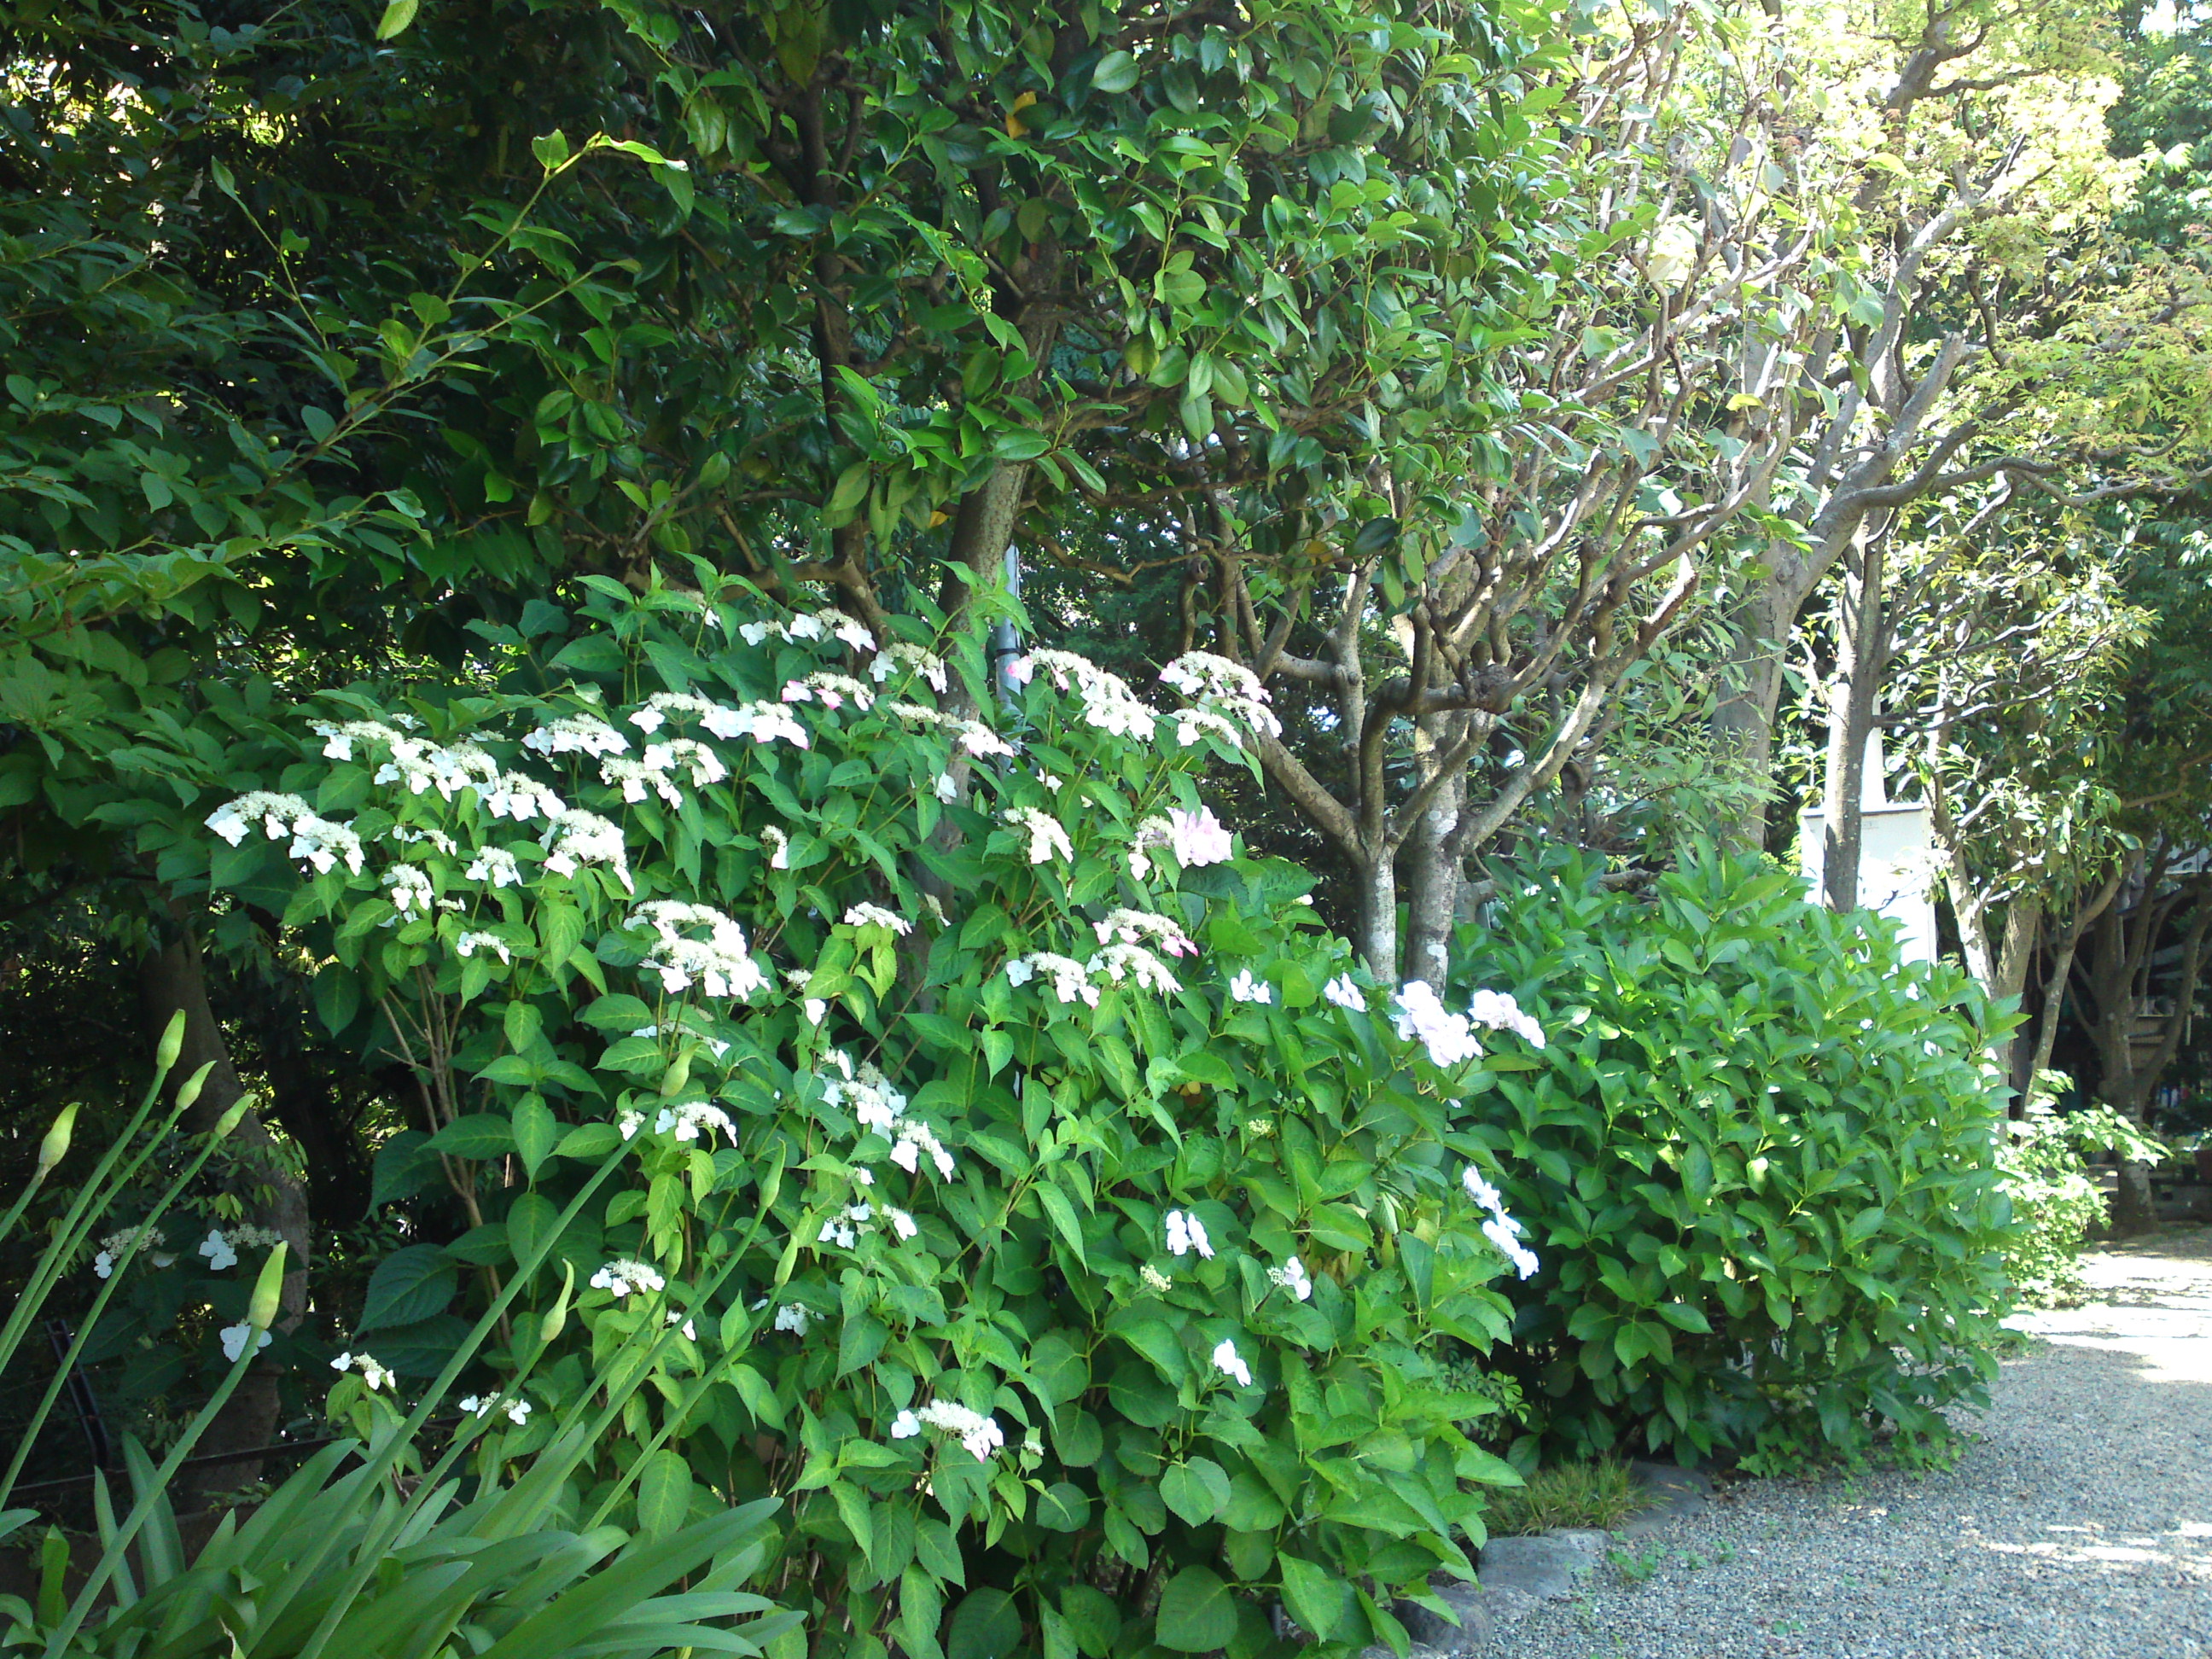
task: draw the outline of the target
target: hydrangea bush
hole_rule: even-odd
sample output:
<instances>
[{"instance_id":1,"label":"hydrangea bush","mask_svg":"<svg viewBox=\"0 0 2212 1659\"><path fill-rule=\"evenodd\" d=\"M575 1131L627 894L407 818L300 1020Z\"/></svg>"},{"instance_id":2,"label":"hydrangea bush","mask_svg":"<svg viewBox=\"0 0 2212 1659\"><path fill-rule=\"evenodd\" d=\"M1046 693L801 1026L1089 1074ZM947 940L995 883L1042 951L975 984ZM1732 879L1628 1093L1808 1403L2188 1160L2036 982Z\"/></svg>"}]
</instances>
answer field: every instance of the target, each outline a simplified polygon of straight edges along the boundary
<instances>
[{"instance_id":1,"label":"hydrangea bush","mask_svg":"<svg viewBox=\"0 0 2212 1659\"><path fill-rule=\"evenodd\" d=\"M317 1001L331 1027L421 1078L425 1123L382 1149L381 1194L448 1186L475 1224L459 1238L404 1248L378 1270L331 1403L366 1426L457 1340L459 1320L559 1227L532 1300L565 1311L558 1353L503 1390L495 1355L475 1395L488 1464L527 1457L586 1405L595 1366L645 1331L653 1370L597 1468L645 1467L636 1502L663 1523L768 1492L790 1500L779 1594L805 1607L814 1653L924 1658L1286 1649L1271 1601L1329 1652L1405 1638L1390 1605L1468 1565L1486 1484L1516 1478L1465 1432L1492 1405L1462 1386L1509 1315L1493 1279L1535 1267L1462 1102L1484 1082L1481 1024L1502 1054L1541 1040L1507 997L1455 1014L1425 987L1376 987L1312 917L1301 872L1239 854L1193 781L1271 715L1240 670L1200 655L1170 666L1166 708L1081 659L1040 651L1010 665L1007 707L968 639L876 638L848 617L779 611L738 586L641 595L596 580L577 615L532 606L533 631L488 630L513 672L465 694L332 696L292 711L241 696L228 790L146 829L169 877L270 915L318 961Z\"/></svg>"},{"instance_id":2,"label":"hydrangea bush","mask_svg":"<svg viewBox=\"0 0 2212 1659\"><path fill-rule=\"evenodd\" d=\"M1772 1469L1812 1457L1861 1455L1884 1426L1942 1439L1943 1406L1983 1398L2008 1293L2002 1254L2018 1234L1998 1167L2005 1095L1985 1064L1990 1043L2012 1025L1954 963L1902 963L1893 936L1805 902L1802 883L1758 860L1704 849L1640 894L1607 891L1591 860L1551 856L1504 874L1486 928L1462 930L1455 977L1517 992L1550 1038L1544 1049L1492 1058L1493 1087L1470 1101L1474 1123L1505 1173L1502 1190L1542 1267L1513 1291L1517 1305L1513 1355L1531 1434L1569 1455L1644 1447L1692 1457L1729 1449Z\"/></svg>"}]
</instances>

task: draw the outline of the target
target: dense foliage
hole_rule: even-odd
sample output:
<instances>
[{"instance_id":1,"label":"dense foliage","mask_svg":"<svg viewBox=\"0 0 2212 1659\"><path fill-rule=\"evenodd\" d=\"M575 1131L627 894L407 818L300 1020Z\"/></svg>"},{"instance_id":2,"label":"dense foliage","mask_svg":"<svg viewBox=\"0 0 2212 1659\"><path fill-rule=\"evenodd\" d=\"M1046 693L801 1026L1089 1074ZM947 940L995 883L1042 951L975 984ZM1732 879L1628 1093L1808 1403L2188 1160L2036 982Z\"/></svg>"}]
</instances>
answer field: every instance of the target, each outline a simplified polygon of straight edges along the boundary
<instances>
[{"instance_id":1,"label":"dense foliage","mask_svg":"<svg viewBox=\"0 0 2212 1659\"><path fill-rule=\"evenodd\" d=\"M1955 966L1899 963L1892 935L1806 903L1799 883L1759 861L1706 850L1636 896L1604 890L1591 862L1554 859L1508 877L1485 928L1462 936L1459 974L1519 994L1552 1039L1472 1102L1473 1125L1508 1171L1506 1195L1545 1265L1516 1294L1514 1363L1524 1369L1530 1431L1548 1445L1582 1452L1626 1443L1688 1455L1860 1452L1885 1422L1911 1436L1942 1433L1941 1406L1978 1398L1993 1367L1989 1346L2006 1301L2002 1253L2013 1231L1996 1161L2003 1097L1983 1070L1984 1032L2005 1026Z\"/></svg>"},{"instance_id":2,"label":"dense foliage","mask_svg":"<svg viewBox=\"0 0 2212 1659\"><path fill-rule=\"evenodd\" d=\"M2070 1305L2083 1299L2086 1289L2079 1261L2089 1231L2108 1221L2108 1205L2089 1168L2088 1157L2105 1153L2154 1165L2163 1160L2166 1148L2109 1107L2095 1106L2062 1114L2054 1109L2051 1095L2063 1079L2045 1073L2026 1114L2008 1125L2009 1140L1998 1153L2003 1188L2020 1224L2005 1251L2006 1273L2018 1299L2027 1305Z\"/></svg>"},{"instance_id":3,"label":"dense foliage","mask_svg":"<svg viewBox=\"0 0 2212 1659\"><path fill-rule=\"evenodd\" d=\"M1391 1004L1312 917L1295 870L1238 858L1191 782L1273 718L1244 676L1202 655L1170 665L1183 706L1159 711L1092 665L1044 651L1014 665L1026 689L1002 712L970 639L873 638L848 617L763 609L736 584L704 595L593 583L583 616L540 607L527 634L494 631L514 672L465 696L348 692L291 709L247 687L234 708L238 733L185 805L150 801L130 815L165 872L317 957L323 1013L370 1064L397 1056L419 1075L428 1121L379 1154L381 1192L447 1184L477 1224L452 1242L410 1243L378 1270L331 1407L374 1430L390 1381L438 1370L466 1328L459 1317L551 1240L533 1297L576 1287L574 1335L520 1389L483 1377L489 1468L534 1455L587 1404L608 1353L641 1330L681 1329L588 1468L648 1465L636 1504L679 1518L769 1492L796 1504L776 1593L812 1601L814 1652L1105 1654L1144 1641L1184 1651L1270 1650L1267 1595L1333 1649L1396 1638L1389 1602L1470 1563L1483 1483L1516 1478L1459 1426L1487 1413L1471 1362L1506 1332L1500 1247L1522 1259L1454 1104L1480 1072L1467 1025L1409 987ZM623 1175L563 1228L561 1210L610 1154Z\"/></svg>"}]
</instances>

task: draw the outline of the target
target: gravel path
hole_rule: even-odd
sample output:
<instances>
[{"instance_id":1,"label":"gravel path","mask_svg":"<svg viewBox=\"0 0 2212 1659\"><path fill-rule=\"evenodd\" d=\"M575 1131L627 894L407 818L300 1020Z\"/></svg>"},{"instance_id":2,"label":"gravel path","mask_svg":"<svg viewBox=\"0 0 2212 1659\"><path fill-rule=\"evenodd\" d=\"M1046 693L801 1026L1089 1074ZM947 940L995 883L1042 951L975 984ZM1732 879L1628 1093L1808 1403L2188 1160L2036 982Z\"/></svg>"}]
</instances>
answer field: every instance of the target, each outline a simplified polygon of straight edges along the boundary
<instances>
[{"instance_id":1,"label":"gravel path","mask_svg":"<svg viewBox=\"0 0 2212 1659\"><path fill-rule=\"evenodd\" d=\"M2091 1305L2016 1319L2036 1335L2031 1352L2006 1364L1988 1417L1971 1425L1981 1437L1951 1473L1806 1482L1745 1482L1726 1489L1701 1514L1656 1537L1657 1569L1642 1583L1601 1565L1580 1599L1541 1605L1498 1642L1499 1659L2212 1659L2212 1230L2090 1257Z\"/></svg>"}]
</instances>

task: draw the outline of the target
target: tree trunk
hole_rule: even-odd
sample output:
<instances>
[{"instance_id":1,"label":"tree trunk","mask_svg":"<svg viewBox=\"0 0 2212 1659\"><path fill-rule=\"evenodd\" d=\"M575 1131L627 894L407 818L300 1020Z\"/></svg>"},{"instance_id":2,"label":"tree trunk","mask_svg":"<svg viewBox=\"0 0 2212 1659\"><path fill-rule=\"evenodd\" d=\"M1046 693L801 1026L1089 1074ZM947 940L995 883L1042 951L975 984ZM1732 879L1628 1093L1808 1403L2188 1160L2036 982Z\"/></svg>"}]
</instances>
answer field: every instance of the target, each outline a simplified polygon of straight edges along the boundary
<instances>
[{"instance_id":1,"label":"tree trunk","mask_svg":"<svg viewBox=\"0 0 2212 1659\"><path fill-rule=\"evenodd\" d=\"M1711 717L1714 733L1723 753L1737 758L1761 785L1771 781L1772 765L1772 728L1783 684L1782 642L1786 641L1795 616L1784 619L1785 597L1778 584L1771 580L1758 583L1739 605L1730 620L1731 637L1728 655L1720 671L1723 692ZM1720 841L1728 850L1755 853L1764 849L1766 826L1765 806L1747 806L1720 826Z\"/></svg>"},{"instance_id":2,"label":"tree trunk","mask_svg":"<svg viewBox=\"0 0 2212 1659\"><path fill-rule=\"evenodd\" d=\"M2043 908L2041 901L2021 893L2007 906L2005 927L1996 969L1996 993L2000 1000L2013 1000L2024 1016L2006 1046L2006 1051L1994 1057L2003 1064L2012 1087L2014 1115L2025 1106L2033 1079L2036 1032L2034 1022L2027 1018L2024 994L2042 932Z\"/></svg>"},{"instance_id":3,"label":"tree trunk","mask_svg":"<svg viewBox=\"0 0 2212 1659\"><path fill-rule=\"evenodd\" d=\"M1823 803L1823 891L1828 908L1841 914L1859 908L1859 877L1863 846L1864 766L1877 693L1887 655L1883 616L1882 554L1879 543L1861 535L1854 568L1848 570L1837 601L1838 659L1836 678L1829 688L1830 726Z\"/></svg>"},{"instance_id":4,"label":"tree trunk","mask_svg":"<svg viewBox=\"0 0 2212 1659\"><path fill-rule=\"evenodd\" d=\"M1398 975L1397 895L1394 861L1386 852L1378 856L1364 848L1352 864L1359 885L1357 921L1359 952L1373 975L1386 983L1395 983Z\"/></svg>"},{"instance_id":5,"label":"tree trunk","mask_svg":"<svg viewBox=\"0 0 2212 1659\"><path fill-rule=\"evenodd\" d=\"M1450 939L1456 920L1462 880L1459 833L1463 816L1467 778L1463 768L1445 782L1410 834L1402 854L1407 897L1405 977L1425 981L1441 994L1449 978Z\"/></svg>"},{"instance_id":6,"label":"tree trunk","mask_svg":"<svg viewBox=\"0 0 2212 1659\"><path fill-rule=\"evenodd\" d=\"M170 1074L173 1089L209 1061L213 1066L185 1123L194 1133L207 1133L244 1092L208 1000L204 957L187 921L180 915L170 939L142 958L139 977L142 1008L149 1040L162 1031L177 1011L185 1014L185 1038L177 1065ZM306 1310L310 1222L305 1187L290 1169L258 1112L249 1109L229 1134L222 1157L231 1165L235 1192L252 1224L276 1231L289 1245L290 1268L283 1282L279 1328L295 1329ZM252 1367L201 1442L195 1455L210 1455L262 1447L272 1439L280 1412L279 1368L264 1363ZM210 1467L189 1484L203 1492L246 1485L260 1478L258 1461ZM238 1272L251 1271L242 1258Z\"/></svg>"}]
</instances>

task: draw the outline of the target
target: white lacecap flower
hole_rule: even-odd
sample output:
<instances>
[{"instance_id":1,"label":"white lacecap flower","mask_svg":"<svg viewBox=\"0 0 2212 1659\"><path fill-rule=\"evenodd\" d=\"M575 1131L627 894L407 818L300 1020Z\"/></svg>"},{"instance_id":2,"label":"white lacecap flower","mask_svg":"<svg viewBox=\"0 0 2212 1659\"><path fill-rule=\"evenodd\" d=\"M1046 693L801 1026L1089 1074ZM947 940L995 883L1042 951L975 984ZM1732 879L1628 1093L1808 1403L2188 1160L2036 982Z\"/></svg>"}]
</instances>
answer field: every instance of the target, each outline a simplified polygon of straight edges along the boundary
<instances>
[{"instance_id":1,"label":"white lacecap flower","mask_svg":"<svg viewBox=\"0 0 2212 1659\"><path fill-rule=\"evenodd\" d=\"M1214 729L1214 721L1227 728L1224 734L1235 742L1244 730L1257 731L1272 737L1280 735L1280 722L1267 706L1271 699L1255 675L1243 665L1212 653L1192 651L1172 660L1162 670L1161 680L1197 704L1177 717L1179 720ZM1178 741L1188 745L1195 737L1178 731Z\"/></svg>"},{"instance_id":2,"label":"white lacecap flower","mask_svg":"<svg viewBox=\"0 0 2212 1659\"><path fill-rule=\"evenodd\" d=\"M618 1114L617 1121L618 1132L624 1141L631 1139L642 1129L645 1120L643 1115L636 1110L625 1109Z\"/></svg>"},{"instance_id":3,"label":"white lacecap flower","mask_svg":"<svg viewBox=\"0 0 2212 1659\"><path fill-rule=\"evenodd\" d=\"M957 1437L972 1455L981 1461L987 1460L1005 1445L1003 1431L994 1418L950 1401L932 1401L912 1413L918 1424Z\"/></svg>"},{"instance_id":4,"label":"white lacecap flower","mask_svg":"<svg viewBox=\"0 0 2212 1659\"><path fill-rule=\"evenodd\" d=\"M620 827L595 814L568 808L553 816L540 840L547 853L544 867L556 874L572 877L581 867L596 864L613 869L626 891L634 891L634 883L628 866L626 848Z\"/></svg>"},{"instance_id":5,"label":"white lacecap flower","mask_svg":"<svg viewBox=\"0 0 2212 1659\"><path fill-rule=\"evenodd\" d=\"M1462 1182L1472 1200L1492 1211L1502 1211L1504 1200L1498 1189L1470 1164L1463 1172Z\"/></svg>"},{"instance_id":6,"label":"white lacecap flower","mask_svg":"<svg viewBox=\"0 0 2212 1659\"><path fill-rule=\"evenodd\" d=\"M615 1259L602 1265L592 1275L588 1283L592 1287L607 1290L618 1301L635 1291L658 1292L665 1288L665 1281L662 1275L648 1264L629 1259Z\"/></svg>"},{"instance_id":7,"label":"white lacecap flower","mask_svg":"<svg viewBox=\"0 0 2212 1659\"><path fill-rule=\"evenodd\" d=\"M1520 1224L1505 1212L1503 1197L1496 1187L1471 1165L1462 1174L1462 1182L1472 1199L1491 1212L1488 1219L1481 1224L1483 1233L1515 1267L1520 1278L1526 1279L1539 1269L1540 1261L1522 1242L1523 1231Z\"/></svg>"},{"instance_id":8,"label":"white lacecap flower","mask_svg":"<svg viewBox=\"0 0 2212 1659\"><path fill-rule=\"evenodd\" d=\"M665 992L681 993L696 983L711 997L741 1000L769 985L766 975L749 954L744 929L734 919L711 907L672 900L655 900L638 905L624 924L629 927L651 927L657 939L641 967L659 977ZM702 930L708 935L703 940L693 936Z\"/></svg>"},{"instance_id":9,"label":"white lacecap flower","mask_svg":"<svg viewBox=\"0 0 2212 1659\"><path fill-rule=\"evenodd\" d=\"M1178 1257L1194 1252L1202 1259L1212 1259L1214 1252L1204 1225L1194 1214L1180 1210L1170 1210L1164 1218L1165 1243L1170 1255Z\"/></svg>"},{"instance_id":10,"label":"white lacecap flower","mask_svg":"<svg viewBox=\"0 0 2212 1659\"><path fill-rule=\"evenodd\" d=\"M671 1310L666 1313L664 1323L669 1327L680 1327L681 1334L688 1340L696 1342L697 1337L695 1320L681 1310Z\"/></svg>"},{"instance_id":11,"label":"white lacecap flower","mask_svg":"<svg viewBox=\"0 0 2212 1659\"><path fill-rule=\"evenodd\" d=\"M522 739L524 747L547 757L567 753L580 753L593 757L627 753L630 744L623 734L597 715L580 714L562 716L544 724Z\"/></svg>"},{"instance_id":12,"label":"white lacecap flower","mask_svg":"<svg viewBox=\"0 0 2212 1659\"><path fill-rule=\"evenodd\" d=\"M1231 1339L1224 1339L1212 1350L1212 1362L1217 1370L1241 1387L1247 1388L1253 1386L1253 1377L1248 1364L1239 1355Z\"/></svg>"},{"instance_id":13,"label":"white lacecap flower","mask_svg":"<svg viewBox=\"0 0 2212 1659\"><path fill-rule=\"evenodd\" d=\"M757 700L732 708L718 704L702 721L702 726L713 735L727 742L746 737L763 746L780 739L802 750L811 749L811 736L787 705L780 701Z\"/></svg>"},{"instance_id":14,"label":"white lacecap flower","mask_svg":"<svg viewBox=\"0 0 2212 1659\"><path fill-rule=\"evenodd\" d=\"M1482 1050L1466 1017L1449 1013L1427 982L1417 980L1403 985L1392 1000L1396 1033L1402 1041L1420 1041L1433 1064L1446 1069L1481 1055Z\"/></svg>"},{"instance_id":15,"label":"white lacecap flower","mask_svg":"<svg viewBox=\"0 0 2212 1659\"><path fill-rule=\"evenodd\" d=\"M942 803L950 804L957 800L960 795L957 783L949 773L938 775L933 786L933 792L937 799Z\"/></svg>"},{"instance_id":16,"label":"white lacecap flower","mask_svg":"<svg viewBox=\"0 0 2212 1659\"><path fill-rule=\"evenodd\" d=\"M349 1370L357 1370L369 1391L377 1391L396 1381L394 1373L366 1352L348 1352L331 1360L332 1369L343 1372Z\"/></svg>"},{"instance_id":17,"label":"white lacecap flower","mask_svg":"<svg viewBox=\"0 0 2212 1659\"><path fill-rule=\"evenodd\" d=\"M778 1307L772 1328L777 1331L787 1331L803 1337L812 1322L812 1316L809 1310L799 1304L787 1304Z\"/></svg>"},{"instance_id":18,"label":"white lacecap flower","mask_svg":"<svg viewBox=\"0 0 2212 1659\"><path fill-rule=\"evenodd\" d=\"M1091 983L1119 984L1133 981L1139 988L1164 994L1176 994L1182 988L1169 967L1145 946L1119 942L1109 945L1092 957L1083 970Z\"/></svg>"},{"instance_id":19,"label":"white lacecap flower","mask_svg":"<svg viewBox=\"0 0 2212 1659\"><path fill-rule=\"evenodd\" d=\"M1299 1301L1310 1300L1313 1293L1312 1281L1299 1258L1294 1255L1287 1259L1282 1267L1268 1269L1268 1277L1272 1283L1288 1291Z\"/></svg>"},{"instance_id":20,"label":"white lacecap flower","mask_svg":"<svg viewBox=\"0 0 2212 1659\"><path fill-rule=\"evenodd\" d=\"M1272 988L1247 969L1239 971L1231 980L1229 988L1231 998L1237 1002L1267 1005L1273 1001Z\"/></svg>"},{"instance_id":21,"label":"white lacecap flower","mask_svg":"<svg viewBox=\"0 0 2212 1659\"><path fill-rule=\"evenodd\" d=\"M655 1133L672 1133L679 1143L698 1139L702 1131L719 1132L734 1144L736 1138L734 1124L725 1111L706 1101L696 1101L660 1109L655 1124Z\"/></svg>"},{"instance_id":22,"label":"white lacecap flower","mask_svg":"<svg viewBox=\"0 0 2212 1659\"><path fill-rule=\"evenodd\" d=\"M1510 994L1479 989L1471 996L1467 1018L1472 1024L1492 1030L1510 1030L1538 1048L1546 1047L1545 1035L1533 1018L1525 1013Z\"/></svg>"},{"instance_id":23,"label":"white lacecap flower","mask_svg":"<svg viewBox=\"0 0 2212 1659\"><path fill-rule=\"evenodd\" d=\"M208 1257L210 1271L223 1271L237 1264L239 1258L231 1239L220 1229L212 1229L198 1247L198 1253Z\"/></svg>"},{"instance_id":24,"label":"white lacecap flower","mask_svg":"<svg viewBox=\"0 0 2212 1659\"><path fill-rule=\"evenodd\" d=\"M254 791L238 797L219 807L204 821L208 828L234 848L241 843L252 824L258 821L269 840L281 839L297 819L314 817L313 809L302 797L278 792Z\"/></svg>"},{"instance_id":25,"label":"white lacecap flower","mask_svg":"<svg viewBox=\"0 0 2212 1659\"><path fill-rule=\"evenodd\" d=\"M1366 1012L1365 994L1349 973L1343 973L1331 979L1324 988L1324 997L1329 1003L1348 1012Z\"/></svg>"},{"instance_id":26,"label":"white lacecap flower","mask_svg":"<svg viewBox=\"0 0 2212 1659\"><path fill-rule=\"evenodd\" d=\"M782 870L789 868L790 840L788 835L780 828L769 824L760 829L759 837L764 849L769 853L769 868Z\"/></svg>"},{"instance_id":27,"label":"white lacecap flower","mask_svg":"<svg viewBox=\"0 0 2212 1659\"><path fill-rule=\"evenodd\" d=\"M1105 918L1091 925L1101 945L1117 941L1128 945L1153 946L1173 957L1194 953L1197 948L1181 925L1164 915L1123 908L1111 910Z\"/></svg>"},{"instance_id":28,"label":"white lacecap flower","mask_svg":"<svg viewBox=\"0 0 2212 1659\"><path fill-rule=\"evenodd\" d=\"M519 863L514 853L503 848L489 846L479 848L465 872L465 878L474 881L488 881L495 889L519 884L521 878Z\"/></svg>"},{"instance_id":29,"label":"white lacecap flower","mask_svg":"<svg viewBox=\"0 0 2212 1659\"><path fill-rule=\"evenodd\" d=\"M236 1324L224 1328L218 1333L221 1346L226 1360L235 1363L244 1352L252 1328L248 1322L241 1321ZM260 1333L255 1351L268 1347L272 1339L270 1333L264 1330Z\"/></svg>"},{"instance_id":30,"label":"white lacecap flower","mask_svg":"<svg viewBox=\"0 0 2212 1659\"><path fill-rule=\"evenodd\" d=\"M910 1409L902 1409L896 1414L890 1430L890 1437L895 1440L918 1437L921 1431L921 1425L915 1412Z\"/></svg>"},{"instance_id":31,"label":"white lacecap flower","mask_svg":"<svg viewBox=\"0 0 2212 1659\"><path fill-rule=\"evenodd\" d=\"M1056 857L1073 860L1073 848L1064 827L1052 817L1033 807L1018 807L1007 810L1002 816L1006 823L1029 832L1029 862L1040 866Z\"/></svg>"},{"instance_id":32,"label":"white lacecap flower","mask_svg":"<svg viewBox=\"0 0 2212 1659\"><path fill-rule=\"evenodd\" d=\"M503 963L512 963L511 951L507 942L495 934L481 931L469 931L460 934L455 943L455 954L465 958L471 957L479 949L495 954Z\"/></svg>"},{"instance_id":33,"label":"white lacecap flower","mask_svg":"<svg viewBox=\"0 0 2212 1659\"><path fill-rule=\"evenodd\" d=\"M842 918L843 925L856 927L881 926L901 938L911 933L913 925L909 921L882 907L868 902L860 902L848 907Z\"/></svg>"},{"instance_id":34,"label":"white lacecap flower","mask_svg":"<svg viewBox=\"0 0 2212 1659\"><path fill-rule=\"evenodd\" d=\"M1060 690L1075 690L1084 723L1110 734L1149 741L1154 734L1159 716L1158 711L1138 698L1125 680L1074 653L1038 649L1027 654L1027 665L1032 676L1042 672Z\"/></svg>"}]
</instances>

